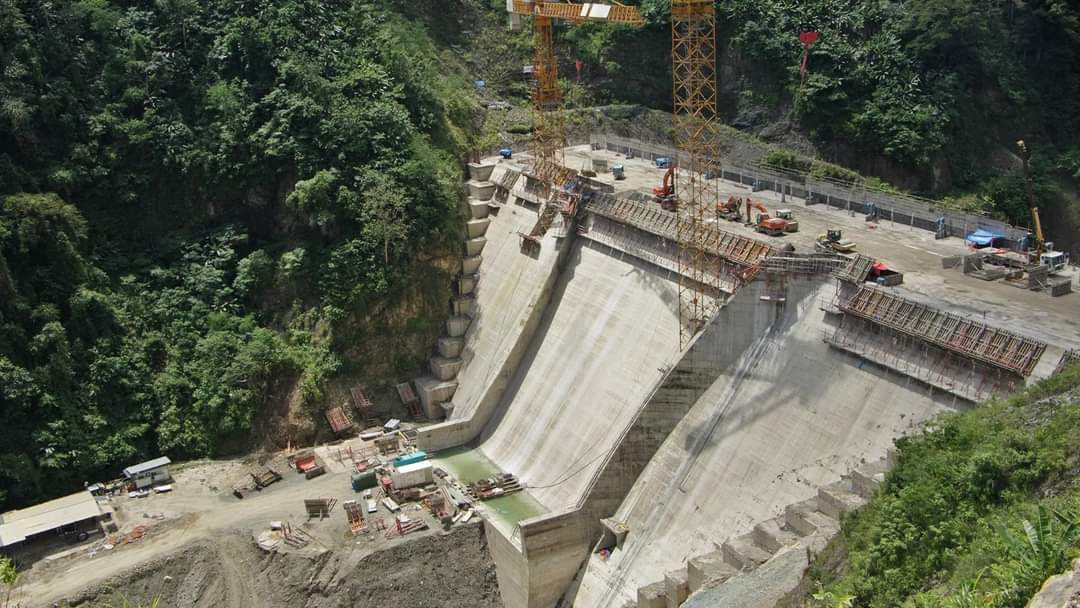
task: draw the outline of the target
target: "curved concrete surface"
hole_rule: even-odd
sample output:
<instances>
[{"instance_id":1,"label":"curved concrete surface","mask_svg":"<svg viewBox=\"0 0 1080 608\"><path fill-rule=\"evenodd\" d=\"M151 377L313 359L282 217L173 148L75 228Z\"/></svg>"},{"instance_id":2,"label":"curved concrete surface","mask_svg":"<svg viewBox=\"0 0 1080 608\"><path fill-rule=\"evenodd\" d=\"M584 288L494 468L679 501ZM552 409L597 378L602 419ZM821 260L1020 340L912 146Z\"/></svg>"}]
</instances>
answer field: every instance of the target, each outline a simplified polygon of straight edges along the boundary
<instances>
[{"instance_id":1,"label":"curved concrete surface","mask_svg":"<svg viewBox=\"0 0 1080 608\"><path fill-rule=\"evenodd\" d=\"M662 580L665 573L685 566L687 559L713 551L727 538L751 530L754 524L780 514L786 505L815 496L818 486L833 482L862 462L882 458L895 437L908 433L920 422L954 406L952 397L931 395L924 386L884 372L823 344L822 338L828 324L819 302L833 294L835 285L798 282L789 285L784 314L719 377L672 432L632 488L615 516L630 528L624 544L605 561L594 555L587 563L573 605L587 607L634 605L638 588Z\"/></svg>"},{"instance_id":2,"label":"curved concrete surface","mask_svg":"<svg viewBox=\"0 0 1080 608\"><path fill-rule=\"evenodd\" d=\"M515 474L530 487L530 493L550 510L576 505L605 456L678 354L677 311L677 285L636 259L587 242L575 242L560 276L550 305L497 410L483 433L479 449L503 470Z\"/></svg>"},{"instance_id":3,"label":"curved concrete surface","mask_svg":"<svg viewBox=\"0 0 1080 608\"><path fill-rule=\"evenodd\" d=\"M526 318L540 299L546 282L553 271L558 254L555 239L551 236L545 238L536 259L520 252L520 233L528 233L537 220L537 212L520 204L508 203L494 215L485 235L487 241L483 249L476 291L476 312L466 336L461 357L464 363L457 377L459 387L452 400L454 406L448 421L466 420L472 417L485 393L492 385L517 342Z\"/></svg>"}]
</instances>

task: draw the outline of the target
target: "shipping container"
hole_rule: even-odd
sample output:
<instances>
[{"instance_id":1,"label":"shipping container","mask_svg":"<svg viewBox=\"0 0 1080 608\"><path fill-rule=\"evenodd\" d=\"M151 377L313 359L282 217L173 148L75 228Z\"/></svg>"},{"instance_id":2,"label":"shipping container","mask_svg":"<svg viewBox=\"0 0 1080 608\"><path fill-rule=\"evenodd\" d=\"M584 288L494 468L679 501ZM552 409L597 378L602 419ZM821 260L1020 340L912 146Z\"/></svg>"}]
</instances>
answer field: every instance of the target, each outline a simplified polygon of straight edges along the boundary
<instances>
[{"instance_id":1,"label":"shipping container","mask_svg":"<svg viewBox=\"0 0 1080 608\"><path fill-rule=\"evenodd\" d=\"M358 492L377 486L377 480L374 470L363 473L356 473L352 475L351 481L353 490Z\"/></svg>"},{"instance_id":2,"label":"shipping container","mask_svg":"<svg viewBox=\"0 0 1080 608\"><path fill-rule=\"evenodd\" d=\"M427 460L428 457L426 453L422 451L415 452L403 455L397 458L393 462L394 467L400 467Z\"/></svg>"},{"instance_id":3,"label":"shipping container","mask_svg":"<svg viewBox=\"0 0 1080 608\"><path fill-rule=\"evenodd\" d=\"M426 461L400 466L395 468L391 475L394 487L399 490L433 482L433 467L431 461Z\"/></svg>"}]
</instances>

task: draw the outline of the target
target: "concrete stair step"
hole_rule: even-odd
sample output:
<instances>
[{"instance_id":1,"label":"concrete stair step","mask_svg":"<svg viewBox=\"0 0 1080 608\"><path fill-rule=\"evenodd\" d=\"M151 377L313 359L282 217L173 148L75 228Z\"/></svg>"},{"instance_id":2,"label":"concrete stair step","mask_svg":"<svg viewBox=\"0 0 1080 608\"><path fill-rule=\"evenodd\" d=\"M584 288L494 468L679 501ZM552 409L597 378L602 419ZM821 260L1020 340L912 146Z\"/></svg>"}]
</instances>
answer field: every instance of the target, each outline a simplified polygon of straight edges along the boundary
<instances>
[{"instance_id":1,"label":"concrete stair step","mask_svg":"<svg viewBox=\"0 0 1080 608\"><path fill-rule=\"evenodd\" d=\"M688 588L691 594L705 586L711 586L719 584L736 575L738 571L725 562L722 551L716 551L692 558L687 563Z\"/></svg>"},{"instance_id":2,"label":"concrete stair step","mask_svg":"<svg viewBox=\"0 0 1080 608\"><path fill-rule=\"evenodd\" d=\"M462 258L462 274L468 275L477 273L482 263L482 256L478 255L474 256L467 256Z\"/></svg>"},{"instance_id":3,"label":"concrete stair step","mask_svg":"<svg viewBox=\"0 0 1080 608\"><path fill-rule=\"evenodd\" d=\"M429 369L436 378L442 381L447 381L455 378L460 370L463 362L460 358L446 358L438 356L429 359Z\"/></svg>"},{"instance_id":4,"label":"concrete stair step","mask_svg":"<svg viewBox=\"0 0 1080 608\"><path fill-rule=\"evenodd\" d=\"M488 201L482 201L470 198L469 203L470 212L473 219L482 219L487 218L490 212Z\"/></svg>"},{"instance_id":5,"label":"concrete stair step","mask_svg":"<svg viewBox=\"0 0 1080 608\"><path fill-rule=\"evenodd\" d=\"M842 482L819 488L817 500L819 512L839 521L843 515L857 509L866 503L866 499L848 490L848 485Z\"/></svg>"},{"instance_id":6,"label":"concrete stair step","mask_svg":"<svg viewBox=\"0 0 1080 608\"><path fill-rule=\"evenodd\" d=\"M452 300L451 305L452 311L455 316L466 316L472 318L475 316L476 311L477 301L474 297L468 296L458 296Z\"/></svg>"},{"instance_id":7,"label":"concrete stair step","mask_svg":"<svg viewBox=\"0 0 1080 608\"><path fill-rule=\"evenodd\" d=\"M470 197L482 201L486 201L491 199L495 190L495 184L489 181L475 181L471 180L467 182L468 193Z\"/></svg>"},{"instance_id":8,"label":"concrete stair step","mask_svg":"<svg viewBox=\"0 0 1080 608\"><path fill-rule=\"evenodd\" d=\"M450 358L460 357L465 343L464 338L460 337L449 337L446 336L438 338L437 344L437 351L441 357Z\"/></svg>"},{"instance_id":9,"label":"concrete stair step","mask_svg":"<svg viewBox=\"0 0 1080 608\"><path fill-rule=\"evenodd\" d=\"M860 496L867 499L871 498L879 485L884 482L887 471L887 467L884 461L877 461L862 465L851 472L850 479L852 491Z\"/></svg>"},{"instance_id":10,"label":"concrete stair step","mask_svg":"<svg viewBox=\"0 0 1080 608\"><path fill-rule=\"evenodd\" d=\"M475 291L478 281L478 275L474 274L469 275L462 275L457 279L458 287L458 294L465 295L471 294Z\"/></svg>"},{"instance_id":11,"label":"concrete stair step","mask_svg":"<svg viewBox=\"0 0 1080 608\"><path fill-rule=\"evenodd\" d=\"M448 318L446 322L447 334L451 337L460 337L465 335L471 323L471 319L466 316L456 315Z\"/></svg>"},{"instance_id":12,"label":"concrete stair step","mask_svg":"<svg viewBox=\"0 0 1080 608\"><path fill-rule=\"evenodd\" d=\"M818 534L831 535L839 530L839 522L818 511L817 499L811 499L790 505L785 510L785 526L802 537Z\"/></svg>"},{"instance_id":13,"label":"concrete stair step","mask_svg":"<svg viewBox=\"0 0 1080 608\"><path fill-rule=\"evenodd\" d=\"M478 163L470 162L468 165L469 176L471 180L480 182L489 180L496 166L496 163Z\"/></svg>"},{"instance_id":14,"label":"concrete stair step","mask_svg":"<svg viewBox=\"0 0 1080 608\"><path fill-rule=\"evenodd\" d=\"M466 222L466 226L468 238L473 239L484 235L490 223L490 218L485 218L483 219L474 219Z\"/></svg>"},{"instance_id":15,"label":"concrete stair step","mask_svg":"<svg viewBox=\"0 0 1080 608\"><path fill-rule=\"evenodd\" d=\"M743 571L752 570L769 559L772 554L754 544L752 533L727 540L722 544L721 548L725 561L736 570Z\"/></svg>"},{"instance_id":16,"label":"concrete stair step","mask_svg":"<svg viewBox=\"0 0 1080 608\"><path fill-rule=\"evenodd\" d=\"M639 588L637 596L637 608L667 608L666 593L666 585L665 581L659 581Z\"/></svg>"},{"instance_id":17,"label":"concrete stair step","mask_svg":"<svg viewBox=\"0 0 1080 608\"><path fill-rule=\"evenodd\" d=\"M777 518L764 521L756 525L753 531L753 537L755 544L770 553L775 553L784 547L795 544L799 539L798 535L791 531L783 529L784 522L782 518Z\"/></svg>"},{"instance_id":18,"label":"concrete stair step","mask_svg":"<svg viewBox=\"0 0 1080 608\"><path fill-rule=\"evenodd\" d=\"M445 414L441 404L451 400L458 386L458 382L454 380L440 380L433 376L423 376L414 380L414 385L426 416L432 420L437 420Z\"/></svg>"},{"instance_id":19,"label":"concrete stair step","mask_svg":"<svg viewBox=\"0 0 1080 608\"><path fill-rule=\"evenodd\" d=\"M481 236L481 237L472 238L465 241L465 255L471 257L480 255L487 241L485 237Z\"/></svg>"},{"instance_id":20,"label":"concrete stair step","mask_svg":"<svg viewBox=\"0 0 1080 608\"><path fill-rule=\"evenodd\" d=\"M686 568L682 568L666 573L664 578L665 586L666 608L678 608L687 598L689 594L688 577Z\"/></svg>"}]
</instances>

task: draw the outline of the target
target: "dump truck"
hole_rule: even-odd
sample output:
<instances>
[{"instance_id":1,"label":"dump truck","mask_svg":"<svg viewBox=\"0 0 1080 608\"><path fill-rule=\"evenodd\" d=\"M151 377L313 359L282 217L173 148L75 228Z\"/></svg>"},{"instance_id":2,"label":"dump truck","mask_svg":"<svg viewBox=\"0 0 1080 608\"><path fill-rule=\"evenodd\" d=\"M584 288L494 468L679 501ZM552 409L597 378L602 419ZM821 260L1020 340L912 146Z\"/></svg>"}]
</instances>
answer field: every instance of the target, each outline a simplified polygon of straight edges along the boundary
<instances>
[{"instance_id":1,"label":"dump truck","mask_svg":"<svg viewBox=\"0 0 1080 608\"><path fill-rule=\"evenodd\" d=\"M616 164L611 167L612 175L615 180L622 180L626 179L624 166L621 164Z\"/></svg>"}]
</instances>

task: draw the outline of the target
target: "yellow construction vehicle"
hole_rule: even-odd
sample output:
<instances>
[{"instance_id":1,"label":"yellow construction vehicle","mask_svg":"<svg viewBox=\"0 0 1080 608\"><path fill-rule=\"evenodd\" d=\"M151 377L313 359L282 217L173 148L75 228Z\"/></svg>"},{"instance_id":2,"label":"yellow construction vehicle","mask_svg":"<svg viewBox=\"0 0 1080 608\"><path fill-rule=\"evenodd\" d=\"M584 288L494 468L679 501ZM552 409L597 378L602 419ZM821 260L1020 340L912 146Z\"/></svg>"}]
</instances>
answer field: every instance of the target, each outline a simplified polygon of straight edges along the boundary
<instances>
[{"instance_id":1,"label":"yellow construction vehicle","mask_svg":"<svg viewBox=\"0 0 1080 608\"><path fill-rule=\"evenodd\" d=\"M817 249L827 252L831 251L839 253L851 253L855 251L856 247L855 243L842 237L842 232L839 230L828 230L826 234L818 235L815 245Z\"/></svg>"}]
</instances>

